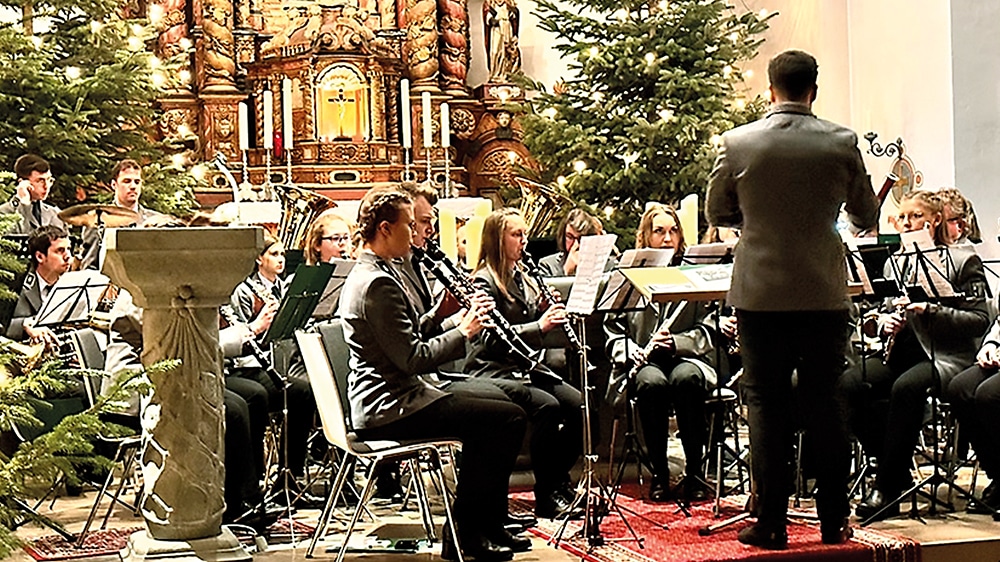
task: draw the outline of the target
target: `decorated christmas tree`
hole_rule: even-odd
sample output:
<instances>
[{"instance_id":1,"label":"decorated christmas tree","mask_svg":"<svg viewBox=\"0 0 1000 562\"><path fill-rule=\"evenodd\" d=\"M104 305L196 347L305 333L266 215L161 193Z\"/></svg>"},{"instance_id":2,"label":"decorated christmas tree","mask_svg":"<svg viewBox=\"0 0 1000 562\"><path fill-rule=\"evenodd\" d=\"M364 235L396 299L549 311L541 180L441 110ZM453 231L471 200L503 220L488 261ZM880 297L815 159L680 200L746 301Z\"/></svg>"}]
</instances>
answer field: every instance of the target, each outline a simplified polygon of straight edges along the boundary
<instances>
[{"instance_id":1,"label":"decorated christmas tree","mask_svg":"<svg viewBox=\"0 0 1000 562\"><path fill-rule=\"evenodd\" d=\"M766 101L747 92L741 66L755 56L771 14L748 12L722 0L662 0L655 2L596 0L567 0L559 3L537 0L541 26L556 37L556 47L569 62L570 73L549 92L540 83L528 83L537 93L519 116L525 132L525 144L541 166L540 181L562 185L576 201L587 201L595 211L604 212L608 229L623 236L620 246L629 244L646 201L676 203L687 194L704 192L714 156L714 144L722 132L760 116Z\"/></svg>"},{"instance_id":2,"label":"decorated christmas tree","mask_svg":"<svg viewBox=\"0 0 1000 562\"><path fill-rule=\"evenodd\" d=\"M22 20L0 24L0 116L0 170L11 171L16 158L25 153L37 153L51 162L56 180L50 199L62 208L95 195L98 200L108 198L108 175L115 162L123 158L133 158L145 165L151 164L142 203L164 211L185 214L193 203L192 188L195 180L183 168L187 163L176 157L186 149L180 144L171 145L158 140L156 127L161 113L156 103L170 88L191 78L175 71L171 61L158 59L146 48L153 31L146 18L132 18L119 0L43 0L26 3L19 0L0 0L0 8L7 14L23 13ZM154 173L171 164L176 170L171 174ZM14 182L4 181L5 197L13 190Z\"/></svg>"}]
</instances>

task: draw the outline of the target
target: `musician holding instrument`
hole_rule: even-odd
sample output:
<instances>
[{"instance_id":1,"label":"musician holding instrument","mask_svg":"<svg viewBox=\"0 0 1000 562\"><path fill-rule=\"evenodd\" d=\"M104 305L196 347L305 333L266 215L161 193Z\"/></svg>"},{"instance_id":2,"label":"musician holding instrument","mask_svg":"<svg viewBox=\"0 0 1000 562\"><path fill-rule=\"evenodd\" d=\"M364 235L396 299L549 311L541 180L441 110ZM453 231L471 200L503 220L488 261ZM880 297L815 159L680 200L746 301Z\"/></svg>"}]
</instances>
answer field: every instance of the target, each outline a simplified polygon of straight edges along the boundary
<instances>
[{"instance_id":1,"label":"musician holding instrument","mask_svg":"<svg viewBox=\"0 0 1000 562\"><path fill-rule=\"evenodd\" d=\"M569 472L582 453L582 395L547 366L536 362L532 368L514 362L508 349L482 334L473 340L465 366L466 372L489 380L504 390L512 401L527 411L532 427L530 448L535 480L535 515L550 519L568 514L574 497ZM478 263L474 276L476 287L484 291L495 301L497 309L522 339L535 349L566 347L569 343L565 330L567 321L565 307L561 302L548 303L547 309L540 306L544 291L526 274L522 259L527 242L527 224L517 209L505 208L493 212L485 219Z\"/></svg>"},{"instance_id":2,"label":"musician holding instrument","mask_svg":"<svg viewBox=\"0 0 1000 562\"><path fill-rule=\"evenodd\" d=\"M986 305L987 283L981 259L970 249L947 246L942 201L935 193L919 189L904 195L895 218L895 226L901 233L930 229L936 245L942 248L941 257L948 280L961 295L936 302L913 302L905 295L891 299L884 306L878 322L882 334L889 339L885 358L868 358L863 374L860 366L849 369L842 378L841 383L851 406L851 425L867 454L878 459L876 483L873 490L855 510L859 518L870 518L912 485L911 458L918 439L928 392L946 389L952 378L975 361L979 339L988 327L989 319ZM901 248L886 266L886 279L900 275L901 287L922 267L912 249ZM896 513L885 512L880 518L890 517Z\"/></svg>"},{"instance_id":3,"label":"musician holding instrument","mask_svg":"<svg viewBox=\"0 0 1000 562\"><path fill-rule=\"evenodd\" d=\"M357 263L343 285L339 311L351 358L347 392L354 429L360 439L459 439L463 450L453 511L463 555L483 561L511 560L514 537L504 529L507 507L508 482L524 434L525 424L524 412L512 402L451 393L433 387L422 377L447 361L462 357L466 343L482 331L488 304L474 301L455 327L429 338L418 329L418 314L392 261L409 255L411 248L414 218L411 198L402 191L374 189L365 196L359 210L359 228L363 246ZM442 557L455 560L457 553L449 551L450 539L443 538Z\"/></svg>"},{"instance_id":4,"label":"musician holding instrument","mask_svg":"<svg viewBox=\"0 0 1000 562\"><path fill-rule=\"evenodd\" d=\"M286 391L288 403L287 433L282 440L282 447L287 447L288 466L293 479L286 483L297 498L299 507L322 505L322 499L307 493L303 488L302 479L305 475L305 463L308 438L317 409L311 387L305 377L277 375L274 364L274 354L270 352L268 343L263 340L277 313L289 281L280 277L285 269L285 250L281 240L266 234L263 248L256 261L255 271L236 287L232 296L232 305L239 323L245 323L253 333L256 347L248 343L226 376L244 378L257 382L267 390L269 410L273 412L283 411ZM285 454L279 456L279 465L284 468ZM257 350L261 350L262 357L258 357Z\"/></svg>"},{"instance_id":5,"label":"musician holding instrument","mask_svg":"<svg viewBox=\"0 0 1000 562\"><path fill-rule=\"evenodd\" d=\"M344 218L332 211L326 211L319 216L310 227L307 236L305 257L307 265L314 265L318 263L331 263L333 259L351 259L352 249L352 230L350 224Z\"/></svg>"},{"instance_id":6,"label":"musician holding instrument","mask_svg":"<svg viewBox=\"0 0 1000 562\"><path fill-rule=\"evenodd\" d=\"M845 366L850 305L843 243L835 227L840 209L845 206L852 227L861 230L877 225L878 203L857 145L857 135L849 129L817 117L811 110L817 91L818 66L814 57L802 51L788 50L769 60L771 106L765 117L722 134L706 197L706 214L710 225L741 227L740 243L736 244L732 280L726 301L736 309L744 371L741 382L749 413L753 481L758 501L756 523L739 531L740 542L768 549L787 549L788 469L795 427L792 423L792 372L797 372L797 388L807 415L806 428L818 442L817 505L823 543L842 544L851 536L847 483L850 467L850 444L841 408L834 391Z\"/></svg>"},{"instance_id":7,"label":"musician holding instrument","mask_svg":"<svg viewBox=\"0 0 1000 562\"><path fill-rule=\"evenodd\" d=\"M539 265L546 276L554 277L575 275L577 265L579 260L580 238L587 235L599 235L604 233L601 221L580 208L574 208L568 212L558 226L555 235L557 253L539 259ZM613 262L609 260L609 265L613 267Z\"/></svg>"},{"instance_id":8,"label":"musician holding instrument","mask_svg":"<svg viewBox=\"0 0 1000 562\"><path fill-rule=\"evenodd\" d=\"M44 343L48 349L58 344L56 335L49 327L34 327L34 320L50 290L62 275L69 270L71 258L69 234L61 226L49 225L37 229L29 236L28 249L32 257L31 270L26 277L17 301L10 325L7 329L6 336L14 340L27 340L33 343Z\"/></svg>"},{"instance_id":9,"label":"musician holding instrument","mask_svg":"<svg viewBox=\"0 0 1000 562\"><path fill-rule=\"evenodd\" d=\"M0 214L17 214L21 219L7 234L29 235L38 228L50 225L66 227L58 215L60 209L45 202L55 181L51 172L49 162L39 156L32 154L24 154L15 161L14 170L18 181L15 194L9 201L0 206Z\"/></svg>"},{"instance_id":10,"label":"musician holding instrument","mask_svg":"<svg viewBox=\"0 0 1000 562\"><path fill-rule=\"evenodd\" d=\"M685 456L685 475L679 484L681 497L687 500L704 500L707 494L699 476L708 436L705 400L716 381L715 354L713 341L714 321L706 302L678 301L661 306L651 305L640 311L609 315L604 322L608 337L607 348L615 366L612 381L632 375L639 420L653 472L649 497L655 503L670 500L669 465L667 456L671 407L676 414L677 424ZM675 210L670 205L651 203L641 218L636 236L636 248L673 249L672 265L679 265L686 246L683 230Z\"/></svg>"}]
</instances>

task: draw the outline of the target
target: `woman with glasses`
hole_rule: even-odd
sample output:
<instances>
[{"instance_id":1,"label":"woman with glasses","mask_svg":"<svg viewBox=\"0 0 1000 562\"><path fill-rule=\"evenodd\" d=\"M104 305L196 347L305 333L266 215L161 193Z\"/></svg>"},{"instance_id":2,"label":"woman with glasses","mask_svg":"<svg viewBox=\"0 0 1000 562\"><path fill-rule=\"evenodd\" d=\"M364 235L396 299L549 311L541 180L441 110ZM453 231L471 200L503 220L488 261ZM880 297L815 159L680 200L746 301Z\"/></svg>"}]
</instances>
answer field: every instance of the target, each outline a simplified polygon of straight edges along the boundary
<instances>
[{"instance_id":1,"label":"woman with glasses","mask_svg":"<svg viewBox=\"0 0 1000 562\"><path fill-rule=\"evenodd\" d=\"M603 234L603 227L600 221L582 209L576 208L570 211L560 223L556 232L556 244L558 252L540 259L539 266L547 276L558 277L575 275L579 259L580 241L582 236ZM613 266L613 261L609 260L609 264Z\"/></svg>"},{"instance_id":2,"label":"woman with glasses","mask_svg":"<svg viewBox=\"0 0 1000 562\"><path fill-rule=\"evenodd\" d=\"M939 258L948 280L960 297L932 299L904 295L888 300L878 318L879 331L886 339L885 358L873 357L866 360L864 366L851 367L840 380L850 411L849 420L867 455L877 459L876 484L869 496L855 509L859 518L867 519L877 515L882 519L898 514L898 508L879 513L912 484L911 467L913 450L917 443L929 390L938 395L955 375L975 361L978 340L987 328L989 321L986 305L987 284L982 261L975 253L948 247L945 233L943 202L934 192L919 190L905 194L894 221L900 233L929 230L937 248L926 253L926 258ZM901 248L886 265L886 278L899 278L901 286L908 286L925 265L914 251Z\"/></svg>"},{"instance_id":3,"label":"woman with glasses","mask_svg":"<svg viewBox=\"0 0 1000 562\"><path fill-rule=\"evenodd\" d=\"M346 220L335 213L328 212L319 216L310 227L307 237L306 262L310 266L319 263L330 263L334 259L351 259L352 247L351 241L352 229Z\"/></svg>"}]
</instances>

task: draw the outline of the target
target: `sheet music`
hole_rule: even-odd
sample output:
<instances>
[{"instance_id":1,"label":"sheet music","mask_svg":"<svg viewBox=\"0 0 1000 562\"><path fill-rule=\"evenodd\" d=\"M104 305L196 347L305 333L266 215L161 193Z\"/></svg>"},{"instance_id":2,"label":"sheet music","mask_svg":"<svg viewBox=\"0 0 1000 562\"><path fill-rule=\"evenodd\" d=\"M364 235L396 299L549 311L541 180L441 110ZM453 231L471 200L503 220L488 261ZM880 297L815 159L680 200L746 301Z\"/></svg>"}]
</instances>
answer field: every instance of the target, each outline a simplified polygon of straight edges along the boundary
<instances>
[{"instance_id":1,"label":"sheet music","mask_svg":"<svg viewBox=\"0 0 1000 562\"><path fill-rule=\"evenodd\" d=\"M688 266L677 268L669 268L673 270L668 278L664 273L660 273L666 283L657 283L648 285L651 293L660 293L681 290L728 292L731 282L733 264L714 264L712 265Z\"/></svg>"},{"instance_id":2,"label":"sheet music","mask_svg":"<svg viewBox=\"0 0 1000 562\"><path fill-rule=\"evenodd\" d=\"M580 240L579 259L573 286L566 304L567 312L571 314L588 315L593 311L598 294L605 267L617 239L617 235L612 234L583 236Z\"/></svg>"},{"instance_id":3,"label":"sheet music","mask_svg":"<svg viewBox=\"0 0 1000 562\"><path fill-rule=\"evenodd\" d=\"M684 263L693 264L716 264L732 257L735 246L738 240L695 245L687 248L683 258Z\"/></svg>"},{"instance_id":4,"label":"sheet music","mask_svg":"<svg viewBox=\"0 0 1000 562\"><path fill-rule=\"evenodd\" d=\"M340 292L346 278L357 262L354 260L348 260L335 258L332 263L334 267L333 272L312 314L313 318L330 318L334 316L339 299Z\"/></svg>"},{"instance_id":5,"label":"sheet music","mask_svg":"<svg viewBox=\"0 0 1000 562\"><path fill-rule=\"evenodd\" d=\"M861 242L858 238L850 237L844 237L844 242L847 249L846 256L846 265L850 284L851 280L857 280L861 282L862 288L862 294L871 295L875 294L871 281L860 254L859 245Z\"/></svg>"},{"instance_id":6,"label":"sheet music","mask_svg":"<svg viewBox=\"0 0 1000 562\"><path fill-rule=\"evenodd\" d=\"M91 312L95 309L110 281L108 277L95 270L82 270L63 273L51 288L36 316L35 326L52 326L72 322L81 322L89 320Z\"/></svg>"},{"instance_id":7,"label":"sheet music","mask_svg":"<svg viewBox=\"0 0 1000 562\"><path fill-rule=\"evenodd\" d=\"M937 248L935 244L929 229L923 229L917 231L901 233L901 245L903 253L910 253L913 265L909 284L915 284L921 287L929 296L948 297L955 296L954 288L944 275L947 271L943 255L948 251L944 248Z\"/></svg>"},{"instance_id":8,"label":"sheet music","mask_svg":"<svg viewBox=\"0 0 1000 562\"><path fill-rule=\"evenodd\" d=\"M641 249L630 249L625 251L619 261L618 268L642 267L665 267L669 265L674 253L674 249L662 249L645 248Z\"/></svg>"}]
</instances>

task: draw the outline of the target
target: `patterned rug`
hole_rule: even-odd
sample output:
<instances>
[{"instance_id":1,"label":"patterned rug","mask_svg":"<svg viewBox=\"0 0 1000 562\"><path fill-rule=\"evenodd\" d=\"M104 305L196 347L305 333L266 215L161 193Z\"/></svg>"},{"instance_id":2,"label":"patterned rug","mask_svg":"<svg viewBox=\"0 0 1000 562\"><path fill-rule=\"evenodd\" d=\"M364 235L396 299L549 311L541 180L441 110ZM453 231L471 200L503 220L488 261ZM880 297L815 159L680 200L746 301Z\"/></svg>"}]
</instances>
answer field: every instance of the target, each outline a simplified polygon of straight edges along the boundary
<instances>
[{"instance_id":1,"label":"patterned rug","mask_svg":"<svg viewBox=\"0 0 1000 562\"><path fill-rule=\"evenodd\" d=\"M705 536L700 534L699 530L741 513L746 497L732 496L723 499L720 518L713 515L714 501L690 505L691 517L686 517L674 503L655 503L633 498L639 495L636 486L626 486L618 497L618 503L625 518L642 542L633 540L621 516L614 514L606 516L599 527L605 545L592 547L587 539L581 536L582 521L571 521L563 532L559 547L592 562L653 562L676 561L703 562L741 560L756 560L852 562L920 562L919 545L913 541L877 530L854 528L854 539L843 545L825 545L820 542L819 522L792 518L788 527L789 543L786 551L769 551L740 544L737 539L738 531L748 525L750 521L741 521ZM512 494L511 507L513 511L528 512L533 511L533 494L527 492ZM542 538L551 539L560 529L560 522L540 519L539 525L531 530Z\"/></svg>"},{"instance_id":2,"label":"patterned rug","mask_svg":"<svg viewBox=\"0 0 1000 562\"><path fill-rule=\"evenodd\" d=\"M103 557L118 558L120 550L126 546L129 536L143 528L135 527L126 529L110 529L92 532L87 535L82 546L78 548L74 543L68 542L61 536L53 535L40 538L24 546L24 550L33 558L38 561L59 560L66 560L82 558L98 558Z\"/></svg>"}]
</instances>

